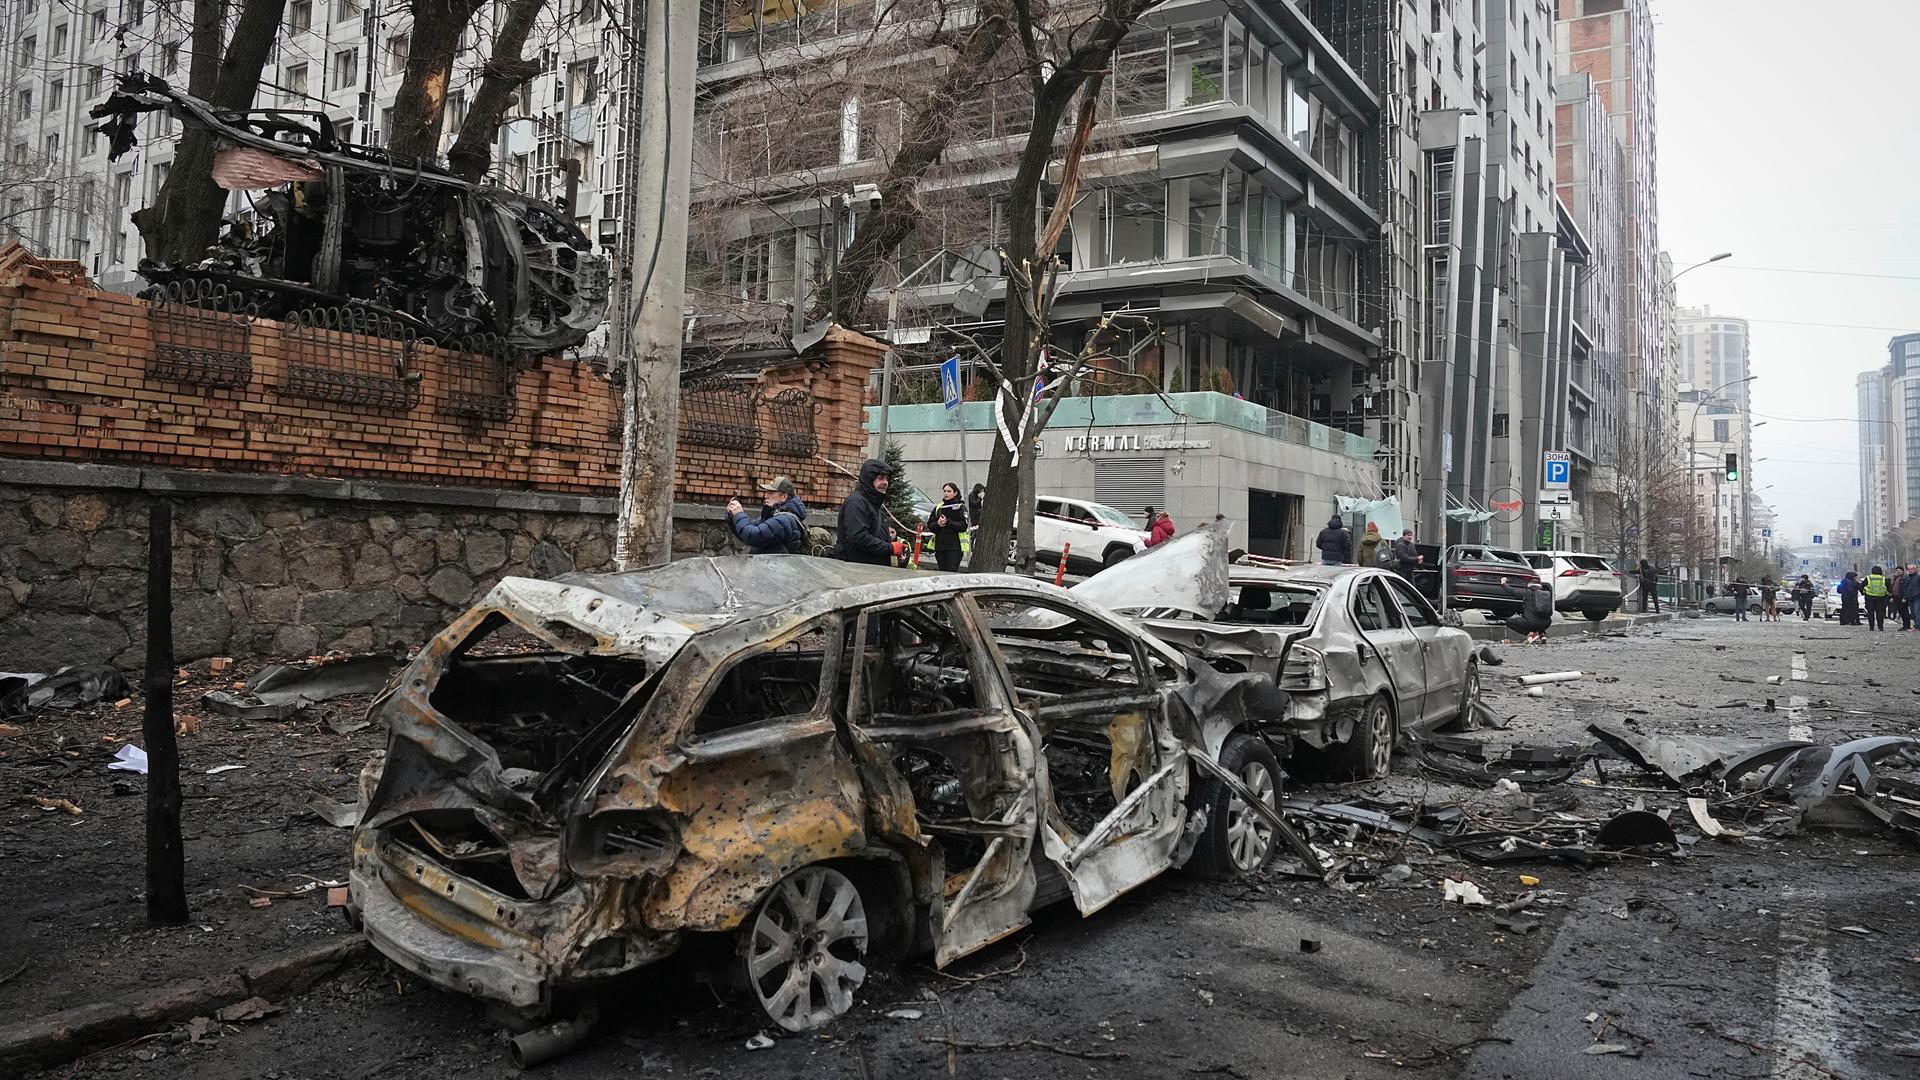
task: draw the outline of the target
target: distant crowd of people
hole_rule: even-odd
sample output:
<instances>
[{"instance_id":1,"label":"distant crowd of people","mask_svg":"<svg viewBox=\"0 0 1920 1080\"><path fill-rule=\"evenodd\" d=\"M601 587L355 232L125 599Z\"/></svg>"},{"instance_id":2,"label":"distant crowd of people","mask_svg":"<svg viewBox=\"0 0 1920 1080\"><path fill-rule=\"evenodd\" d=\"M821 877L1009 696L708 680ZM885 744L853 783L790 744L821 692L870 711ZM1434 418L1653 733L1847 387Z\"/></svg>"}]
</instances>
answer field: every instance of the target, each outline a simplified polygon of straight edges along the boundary
<instances>
[{"instance_id":1,"label":"distant crowd of people","mask_svg":"<svg viewBox=\"0 0 1920 1080\"><path fill-rule=\"evenodd\" d=\"M1890 574L1879 565L1873 565L1864 577L1853 571L1847 572L1836 587L1841 599L1839 621L1846 625L1859 625L1863 607L1868 628L1874 631L1886 631L1889 618L1898 619L1900 632L1912 632L1920 622L1920 566L1909 564L1903 567L1896 564Z\"/></svg>"}]
</instances>

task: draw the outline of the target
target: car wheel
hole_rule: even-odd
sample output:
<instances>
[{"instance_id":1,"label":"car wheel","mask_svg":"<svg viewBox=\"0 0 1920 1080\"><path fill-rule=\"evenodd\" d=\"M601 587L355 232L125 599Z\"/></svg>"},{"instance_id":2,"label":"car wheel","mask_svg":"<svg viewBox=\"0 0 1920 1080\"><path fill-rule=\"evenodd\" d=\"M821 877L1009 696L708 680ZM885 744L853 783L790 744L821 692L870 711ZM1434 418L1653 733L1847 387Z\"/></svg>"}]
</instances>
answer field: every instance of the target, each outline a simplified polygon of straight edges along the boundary
<instances>
[{"instance_id":1,"label":"car wheel","mask_svg":"<svg viewBox=\"0 0 1920 1080\"><path fill-rule=\"evenodd\" d=\"M1205 803L1209 817L1208 827L1189 863L1196 873L1209 878L1225 879L1255 872L1267 866L1277 847L1273 827L1223 784L1214 780L1210 785L1211 795ZM1220 764L1238 777L1256 797L1277 813L1284 774L1271 748L1255 735L1237 734L1229 737L1221 750Z\"/></svg>"},{"instance_id":2,"label":"car wheel","mask_svg":"<svg viewBox=\"0 0 1920 1080\"><path fill-rule=\"evenodd\" d=\"M1106 551L1103 558L1103 567L1110 568L1125 560L1136 553L1132 548L1116 545Z\"/></svg>"},{"instance_id":3,"label":"car wheel","mask_svg":"<svg viewBox=\"0 0 1920 1080\"><path fill-rule=\"evenodd\" d=\"M1597 611L1589 610L1584 613L1587 619L1595 622L1604 621L1610 613L1606 611Z\"/></svg>"},{"instance_id":4,"label":"car wheel","mask_svg":"<svg viewBox=\"0 0 1920 1080\"><path fill-rule=\"evenodd\" d=\"M1757 604L1753 604L1748 606L1747 610L1750 615L1758 615L1761 611L1761 606Z\"/></svg>"},{"instance_id":5,"label":"car wheel","mask_svg":"<svg viewBox=\"0 0 1920 1080\"><path fill-rule=\"evenodd\" d=\"M1458 712L1440 729L1449 732L1466 732L1477 728L1477 705L1480 695L1480 674L1477 661L1470 659L1466 670Z\"/></svg>"},{"instance_id":6,"label":"car wheel","mask_svg":"<svg viewBox=\"0 0 1920 1080\"><path fill-rule=\"evenodd\" d=\"M1385 777L1390 771L1395 729L1393 710L1385 693L1371 697L1363 706L1351 737L1347 742L1329 750L1330 763L1336 778L1344 780L1365 780Z\"/></svg>"},{"instance_id":7,"label":"car wheel","mask_svg":"<svg viewBox=\"0 0 1920 1080\"><path fill-rule=\"evenodd\" d=\"M865 963L870 941L864 899L854 882L838 870L824 865L806 867L781 880L763 899L743 929L739 961L744 982L755 1003L769 1020L788 1031L800 1032L826 1024L849 1011L866 975Z\"/></svg>"}]
</instances>

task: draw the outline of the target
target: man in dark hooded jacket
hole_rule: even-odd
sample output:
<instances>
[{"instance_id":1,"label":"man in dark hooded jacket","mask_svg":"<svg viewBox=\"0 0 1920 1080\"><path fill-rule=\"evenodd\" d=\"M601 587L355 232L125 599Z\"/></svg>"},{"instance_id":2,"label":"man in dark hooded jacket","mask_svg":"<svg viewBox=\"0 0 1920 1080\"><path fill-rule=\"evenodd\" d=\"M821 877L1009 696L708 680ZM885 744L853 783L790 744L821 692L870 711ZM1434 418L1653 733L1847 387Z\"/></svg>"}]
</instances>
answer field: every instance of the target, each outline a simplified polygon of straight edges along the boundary
<instances>
[{"instance_id":1,"label":"man in dark hooded jacket","mask_svg":"<svg viewBox=\"0 0 1920 1080\"><path fill-rule=\"evenodd\" d=\"M1316 543L1323 565L1344 565L1354 563L1352 534L1344 525L1340 516L1336 514L1330 517L1328 524L1317 536Z\"/></svg>"},{"instance_id":2,"label":"man in dark hooded jacket","mask_svg":"<svg viewBox=\"0 0 1920 1080\"><path fill-rule=\"evenodd\" d=\"M886 464L878 459L868 459L862 466L856 487L843 504L839 515L837 557L843 561L889 566L903 545L889 539L886 509L886 493L890 480Z\"/></svg>"},{"instance_id":3,"label":"man in dark hooded jacket","mask_svg":"<svg viewBox=\"0 0 1920 1080\"><path fill-rule=\"evenodd\" d=\"M730 501L727 507L729 527L735 536L748 545L752 554L799 553L805 551L806 531L804 520L807 510L791 480L783 476L760 485L763 496L763 505L758 521L751 519L738 499Z\"/></svg>"}]
</instances>

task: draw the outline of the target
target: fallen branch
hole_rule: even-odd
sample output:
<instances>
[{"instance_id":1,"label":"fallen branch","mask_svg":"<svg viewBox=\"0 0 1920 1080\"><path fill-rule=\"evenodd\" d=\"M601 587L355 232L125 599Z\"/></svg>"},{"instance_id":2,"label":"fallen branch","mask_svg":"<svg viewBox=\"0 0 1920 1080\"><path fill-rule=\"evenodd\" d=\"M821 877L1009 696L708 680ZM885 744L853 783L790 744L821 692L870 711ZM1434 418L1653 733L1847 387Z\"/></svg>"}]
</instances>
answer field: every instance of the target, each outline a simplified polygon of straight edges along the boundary
<instances>
[{"instance_id":1,"label":"fallen branch","mask_svg":"<svg viewBox=\"0 0 1920 1080\"><path fill-rule=\"evenodd\" d=\"M1095 1060L1125 1059L1130 1056L1124 1051L1080 1050L1046 1042L1030 1037L1004 1042L976 1042L935 1035L922 1037L922 1041L943 1044L954 1050L974 1051L1035 1049L1077 1058Z\"/></svg>"}]
</instances>

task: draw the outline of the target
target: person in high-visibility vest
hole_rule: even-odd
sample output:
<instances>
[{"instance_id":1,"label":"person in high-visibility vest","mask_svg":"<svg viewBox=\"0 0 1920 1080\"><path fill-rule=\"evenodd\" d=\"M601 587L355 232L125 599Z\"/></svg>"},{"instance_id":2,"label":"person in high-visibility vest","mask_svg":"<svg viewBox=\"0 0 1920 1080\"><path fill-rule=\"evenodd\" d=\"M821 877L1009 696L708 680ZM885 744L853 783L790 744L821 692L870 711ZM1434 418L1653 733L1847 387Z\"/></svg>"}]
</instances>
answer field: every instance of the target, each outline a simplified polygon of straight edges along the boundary
<instances>
[{"instance_id":1,"label":"person in high-visibility vest","mask_svg":"<svg viewBox=\"0 0 1920 1080\"><path fill-rule=\"evenodd\" d=\"M1887 579L1881 566L1874 564L1862 583L1861 590L1864 596L1869 629L1875 631L1883 631L1888 605L1890 592Z\"/></svg>"}]
</instances>

